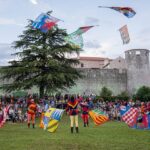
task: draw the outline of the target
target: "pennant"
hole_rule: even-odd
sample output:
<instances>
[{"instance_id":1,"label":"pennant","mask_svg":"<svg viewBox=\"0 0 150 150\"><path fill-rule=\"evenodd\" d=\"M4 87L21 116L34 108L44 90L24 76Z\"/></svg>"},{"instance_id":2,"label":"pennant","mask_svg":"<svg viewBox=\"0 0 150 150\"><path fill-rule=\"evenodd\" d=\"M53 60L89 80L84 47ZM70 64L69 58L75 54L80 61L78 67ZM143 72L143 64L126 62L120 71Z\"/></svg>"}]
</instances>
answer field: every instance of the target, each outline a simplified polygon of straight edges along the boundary
<instances>
[{"instance_id":1,"label":"pennant","mask_svg":"<svg viewBox=\"0 0 150 150\"><path fill-rule=\"evenodd\" d=\"M120 33L123 43L124 44L128 44L130 41L130 39L128 31L127 25L125 25L119 29Z\"/></svg>"},{"instance_id":2,"label":"pennant","mask_svg":"<svg viewBox=\"0 0 150 150\"><path fill-rule=\"evenodd\" d=\"M104 8L109 8L117 11L121 13L128 18L133 18L131 17L135 16L136 13L132 8L128 7L109 7L103 6L99 6L97 7Z\"/></svg>"},{"instance_id":3,"label":"pennant","mask_svg":"<svg viewBox=\"0 0 150 150\"><path fill-rule=\"evenodd\" d=\"M43 13L39 15L33 23L32 26L34 28L42 30L41 31L41 32L46 33L54 26L55 26L58 21L60 21L60 20L54 17L44 13Z\"/></svg>"},{"instance_id":4,"label":"pennant","mask_svg":"<svg viewBox=\"0 0 150 150\"><path fill-rule=\"evenodd\" d=\"M109 119L105 114L97 109L94 110L90 111L89 110L89 114L92 119L93 120L95 125L100 125L108 121Z\"/></svg>"}]
</instances>

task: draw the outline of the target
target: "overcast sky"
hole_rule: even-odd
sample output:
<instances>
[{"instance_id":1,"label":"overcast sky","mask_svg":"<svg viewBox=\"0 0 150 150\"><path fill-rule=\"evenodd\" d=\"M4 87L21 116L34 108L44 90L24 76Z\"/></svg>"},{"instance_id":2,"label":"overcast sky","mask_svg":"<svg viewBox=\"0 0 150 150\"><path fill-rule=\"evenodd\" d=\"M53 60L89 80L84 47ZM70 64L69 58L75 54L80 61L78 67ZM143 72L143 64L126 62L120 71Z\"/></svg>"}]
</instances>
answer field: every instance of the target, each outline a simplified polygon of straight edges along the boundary
<instances>
[{"instance_id":1,"label":"overcast sky","mask_svg":"<svg viewBox=\"0 0 150 150\"><path fill-rule=\"evenodd\" d=\"M6 65L9 60L14 58L10 54L16 52L11 48L11 43L16 40L18 40L18 36L21 34L28 22L27 19L31 19L34 20L40 13L50 11L48 10L53 10L52 15L64 21L65 22L58 22L58 26L61 28L67 29L68 33L75 31L78 27L90 25L100 25L91 29L83 35L84 43L84 52L80 55L85 56L91 56L104 57L115 58L119 56L124 56L124 51L130 49L139 48L143 48L150 49L150 0L0 0L0 65ZM133 18L127 18L121 14L115 11L110 9L106 9L98 8L99 5L104 6L128 6L133 8L137 13ZM123 46L122 41L118 29L127 24L131 40L129 44Z\"/></svg>"}]
</instances>

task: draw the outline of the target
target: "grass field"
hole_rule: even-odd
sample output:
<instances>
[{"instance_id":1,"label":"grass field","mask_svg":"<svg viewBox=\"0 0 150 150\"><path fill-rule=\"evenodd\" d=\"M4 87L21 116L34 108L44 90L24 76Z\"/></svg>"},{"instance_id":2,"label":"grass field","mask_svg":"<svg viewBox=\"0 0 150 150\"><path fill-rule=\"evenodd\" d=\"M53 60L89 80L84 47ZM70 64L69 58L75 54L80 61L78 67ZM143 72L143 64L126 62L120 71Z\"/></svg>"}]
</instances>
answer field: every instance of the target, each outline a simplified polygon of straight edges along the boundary
<instances>
[{"instance_id":1,"label":"grass field","mask_svg":"<svg viewBox=\"0 0 150 150\"><path fill-rule=\"evenodd\" d=\"M0 129L0 150L150 150L150 131L146 130L137 130L128 128L125 123L117 122L108 122L96 128L91 120L90 123L90 127L84 128L81 120L79 120L80 123L79 134L73 133L75 134L70 134L69 120L68 116L64 115L60 123L58 130L54 133L50 133L41 129L37 125L35 129L31 129L33 128L28 129L26 124L15 124L7 123L4 127Z\"/></svg>"}]
</instances>

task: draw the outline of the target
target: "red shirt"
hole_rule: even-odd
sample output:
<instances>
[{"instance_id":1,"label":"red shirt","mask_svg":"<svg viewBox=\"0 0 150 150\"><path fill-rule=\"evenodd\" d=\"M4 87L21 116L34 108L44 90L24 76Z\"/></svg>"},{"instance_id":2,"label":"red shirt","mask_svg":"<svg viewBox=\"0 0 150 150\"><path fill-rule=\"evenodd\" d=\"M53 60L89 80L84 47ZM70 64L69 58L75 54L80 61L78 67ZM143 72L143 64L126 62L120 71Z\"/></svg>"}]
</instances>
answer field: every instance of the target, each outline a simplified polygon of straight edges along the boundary
<instances>
[{"instance_id":1,"label":"red shirt","mask_svg":"<svg viewBox=\"0 0 150 150\"><path fill-rule=\"evenodd\" d=\"M35 114L37 109L37 105L35 103L31 103L28 107L28 114L34 115Z\"/></svg>"}]
</instances>

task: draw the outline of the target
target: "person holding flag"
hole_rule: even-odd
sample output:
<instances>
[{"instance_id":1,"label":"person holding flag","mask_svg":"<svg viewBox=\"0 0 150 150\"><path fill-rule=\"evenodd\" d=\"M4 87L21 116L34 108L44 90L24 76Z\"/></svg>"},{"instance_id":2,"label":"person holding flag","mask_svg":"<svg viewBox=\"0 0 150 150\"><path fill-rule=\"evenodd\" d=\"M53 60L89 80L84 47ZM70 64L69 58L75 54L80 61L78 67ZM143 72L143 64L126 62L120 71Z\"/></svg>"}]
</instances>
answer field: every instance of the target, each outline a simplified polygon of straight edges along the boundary
<instances>
[{"instance_id":1,"label":"person holding flag","mask_svg":"<svg viewBox=\"0 0 150 150\"><path fill-rule=\"evenodd\" d=\"M30 103L28 107L27 114L28 128L30 128L30 123L32 119L32 125L34 129L35 127L35 115L37 110L37 106L35 102L34 103L34 99L31 99Z\"/></svg>"},{"instance_id":2,"label":"person holding flag","mask_svg":"<svg viewBox=\"0 0 150 150\"><path fill-rule=\"evenodd\" d=\"M80 132L79 131L78 127L79 129L78 124L78 111L79 113L78 108L78 100L74 98L76 97L72 96L71 97L68 101L66 110L70 116L70 122L71 120L70 125L71 129L71 133L73 133L74 127L74 122L75 124L76 133Z\"/></svg>"}]
</instances>

